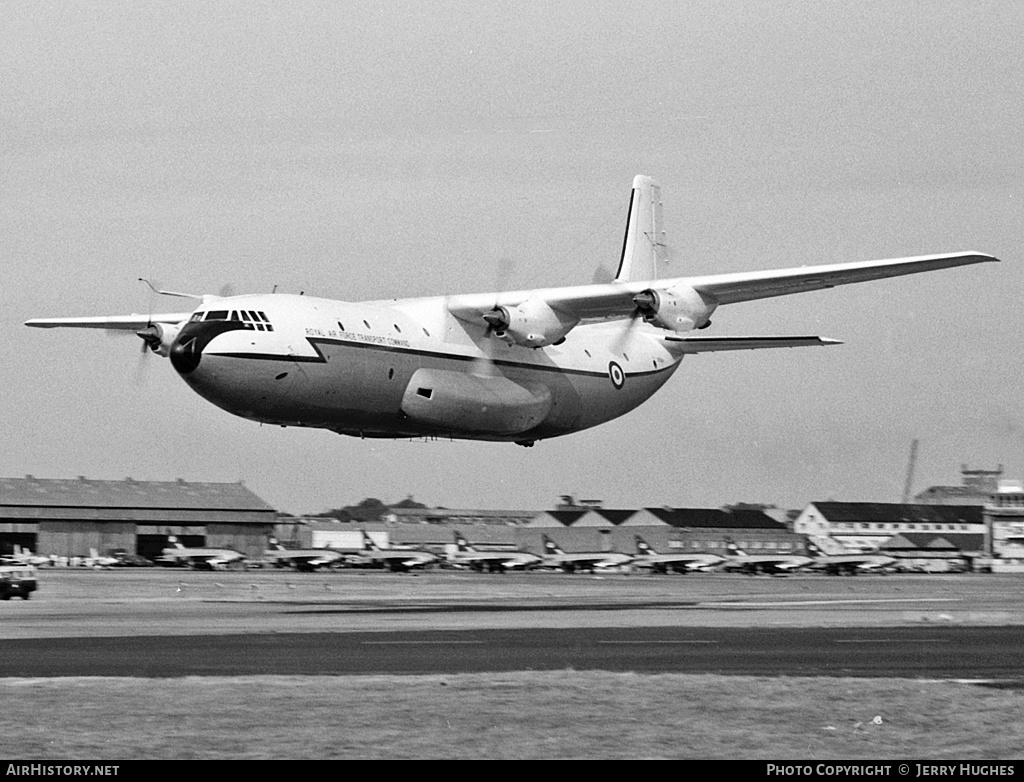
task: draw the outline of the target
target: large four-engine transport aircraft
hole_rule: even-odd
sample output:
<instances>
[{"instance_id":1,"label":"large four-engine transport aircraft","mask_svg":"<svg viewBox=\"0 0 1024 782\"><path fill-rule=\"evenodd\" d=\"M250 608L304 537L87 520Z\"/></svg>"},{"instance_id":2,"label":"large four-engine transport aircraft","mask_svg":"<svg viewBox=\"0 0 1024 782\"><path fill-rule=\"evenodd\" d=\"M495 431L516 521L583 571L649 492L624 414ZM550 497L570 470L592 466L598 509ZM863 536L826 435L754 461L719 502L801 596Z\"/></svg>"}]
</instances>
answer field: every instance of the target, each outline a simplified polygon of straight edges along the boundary
<instances>
[{"instance_id":1,"label":"large four-engine transport aircraft","mask_svg":"<svg viewBox=\"0 0 1024 782\"><path fill-rule=\"evenodd\" d=\"M662 387L687 355L706 352L840 344L836 340L813 336L699 336L720 306L879 279L997 260L992 256L970 251L833 265L667 278L660 187L652 178L638 175L633 182L625 237L615 280L605 284L406 299L352 302L283 294L223 296L164 293L199 300L195 310L155 315L33 319L25 325L43 328L62 327L136 331L144 348L166 358L191 389L224 410L263 424L318 428L365 438L449 438L515 442L523 446L600 425L636 408Z\"/></svg>"}]
</instances>

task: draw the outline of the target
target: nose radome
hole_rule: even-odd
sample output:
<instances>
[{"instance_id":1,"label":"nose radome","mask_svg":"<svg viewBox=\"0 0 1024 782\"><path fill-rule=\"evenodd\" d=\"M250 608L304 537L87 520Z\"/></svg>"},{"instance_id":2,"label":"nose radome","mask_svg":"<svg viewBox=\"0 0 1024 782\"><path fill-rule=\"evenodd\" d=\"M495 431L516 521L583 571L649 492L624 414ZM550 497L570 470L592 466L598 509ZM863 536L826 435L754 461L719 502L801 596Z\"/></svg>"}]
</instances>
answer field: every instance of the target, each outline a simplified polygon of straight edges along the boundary
<instances>
[{"instance_id":1,"label":"nose radome","mask_svg":"<svg viewBox=\"0 0 1024 782\"><path fill-rule=\"evenodd\" d=\"M176 371L182 374L189 374L197 368L201 359L201 349L197 344L197 336L182 334L175 340L170 350L169 358Z\"/></svg>"},{"instance_id":2,"label":"nose radome","mask_svg":"<svg viewBox=\"0 0 1024 782\"><path fill-rule=\"evenodd\" d=\"M203 349L217 336L228 331L245 329L247 324L235 321L217 320L192 323L186 324L172 344L169 355L172 364L179 374L185 375L191 373L198 367L202 357Z\"/></svg>"}]
</instances>

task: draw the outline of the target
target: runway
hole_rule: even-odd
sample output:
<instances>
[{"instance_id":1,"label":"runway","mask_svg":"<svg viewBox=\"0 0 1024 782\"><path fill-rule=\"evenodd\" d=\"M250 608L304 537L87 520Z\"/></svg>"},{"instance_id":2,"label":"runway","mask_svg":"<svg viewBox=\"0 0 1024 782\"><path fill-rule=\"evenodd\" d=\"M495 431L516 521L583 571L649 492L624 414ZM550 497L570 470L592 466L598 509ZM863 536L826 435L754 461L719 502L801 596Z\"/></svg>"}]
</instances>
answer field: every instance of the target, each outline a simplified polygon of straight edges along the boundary
<instances>
[{"instance_id":1,"label":"runway","mask_svg":"<svg viewBox=\"0 0 1024 782\"><path fill-rule=\"evenodd\" d=\"M1024 628L1017 626L970 628L961 626L892 628L627 628L607 627L456 631L317 633L263 633L224 635L8 640L0 642L0 677L105 676L157 677L255 675L445 674L569 669L648 673L707 673L760 676L884 677L979 680L1020 683Z\"/></svg>"},{"instance_id":2,"label":"runway","mask_svg":"<svg viewBox=\"0 0 1024 782\"><path fill-rule=\"evenodd\" d=\"M1019 597L1024 578L994 575L829 577L819 575L778 578L728 575L662 577L613 575L599 577L546 574L493 575L438 572L414 576L375 572L298 573L277 571L202 573L186 571L42 571L39 591L31 600L0 603L0 676L212 676L252 674L423 674L556 669L737 674L764 676L854 676L1017 680L1021 669L1024 613Z\"/></svg>"}]
</instances>

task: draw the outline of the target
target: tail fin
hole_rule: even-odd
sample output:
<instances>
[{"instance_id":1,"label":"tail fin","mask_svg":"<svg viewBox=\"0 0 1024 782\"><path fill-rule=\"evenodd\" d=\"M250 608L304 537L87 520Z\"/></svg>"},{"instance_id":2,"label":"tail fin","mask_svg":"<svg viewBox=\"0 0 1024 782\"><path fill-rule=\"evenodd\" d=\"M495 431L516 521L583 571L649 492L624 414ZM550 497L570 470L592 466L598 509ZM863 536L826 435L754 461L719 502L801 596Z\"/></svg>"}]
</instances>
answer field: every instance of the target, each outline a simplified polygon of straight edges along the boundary
<instances>
[{"instance_id":1,"label":"tail fin","mask_svg":"<svg viewBox=\"0 0 1024 782\"><path fill-rule=\"evenodd\" d=\"M169 535L167 539L169 546L178 549L183 549L184 547L180 542L175 535Z\"/></svg>"},{"instance_id":2,"label":"tail fin","mask_svg":"<svg viewBox=\"0 0 1024 782\"><path fill-rule=\"evenodd\" d=\"M468 541L459 531L454 532L455 540L458 551L463 552L471 552L473 550Z\"/></svg>"},{"instance_id":3,"label":"tail fin","mask_svg":"<svg viewBox=\"0 0 1024 782\"><path fill-rule=\"evenodd\" d=\"M545 551L549 554L559 554L563 553L553 541L544 534L543 540Z\"/></svg>"},{"instance_id":4,"label":"tail fin","mask_svg":"<svg viewBox=\"0 0 1024 782\"><path fill-rule=\"evenodd\" d=\"M639 555L648 555L654 553L649 545L645 540L638 535L635 535L635 542Z\"/></svg>"},{"instance_id":5,"label":"tail fin","mask_svg":"<svg viewBox=\"0 0 1024 782\"><path fill-rule=\"evenodd\" d=\"M627 225L619 265L614 282L625 282L656 279L664 274L667 257L662 224L662 205L659 183L647 176L639 175L634 178Z\"/></svg>"},{"instance_id":6,"label":"tail fin","mask_svg":"<svg viewBox=\"0 0 1024 782\"><path fill-rule=\"evenodd\" d=\"M364 548L372 551L376 551L380 550L378 546L365 530L361 530L364 544Z\"/></svg>"},{"instance_id":7,"label":"tail fin","mask_svg":"<svg viewBox=\"0 0 1024 782\"><path fill-rule=\"evenodd\" d=\"M840 555L850 553L848 549L841 543L832 538L824 536L807 537L807 551L811 557L822 556Z\"/></svg>"}]
</instances>

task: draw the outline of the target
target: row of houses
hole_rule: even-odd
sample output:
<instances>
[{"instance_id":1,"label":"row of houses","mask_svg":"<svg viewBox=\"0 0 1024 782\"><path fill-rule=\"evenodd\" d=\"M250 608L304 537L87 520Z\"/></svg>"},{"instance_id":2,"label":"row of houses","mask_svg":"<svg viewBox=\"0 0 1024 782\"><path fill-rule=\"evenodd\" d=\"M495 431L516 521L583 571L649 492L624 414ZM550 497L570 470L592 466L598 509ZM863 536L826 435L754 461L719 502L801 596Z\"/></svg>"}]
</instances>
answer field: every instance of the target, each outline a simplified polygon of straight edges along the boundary
<instances>
[{"instance_id":1,"label":"row of houses","mask_svg":"<svg viewBox=\"0 0 1024 782\"><path fill-rule=\"evenodd\" d=\"M808 541L832 540L853 551L881 550L902 558L991 560L995 569L1024 571L1024 487L1018 482L1000 481L983 504L958 505L813 502L798 513L760 507L607 509L594 500L579 504L567 497L552 511L515 511L426 508L393 508L379 524L363 525L381 542L439 550L451 546L456 529L484 548L542 551L545 536L567 551L620 551L633 554L638 534L657 550L720 553L731 543L751 553L806 553ZM285 519L242 483L123 481L0 477L0 555L17 547L60 558L121 551L156 557L173 534L186 546L234 548L253 560L262 557L272 536L292 546L317 547L352 543L353 525L314 519Z\"/></svg>"}]
</instances>

